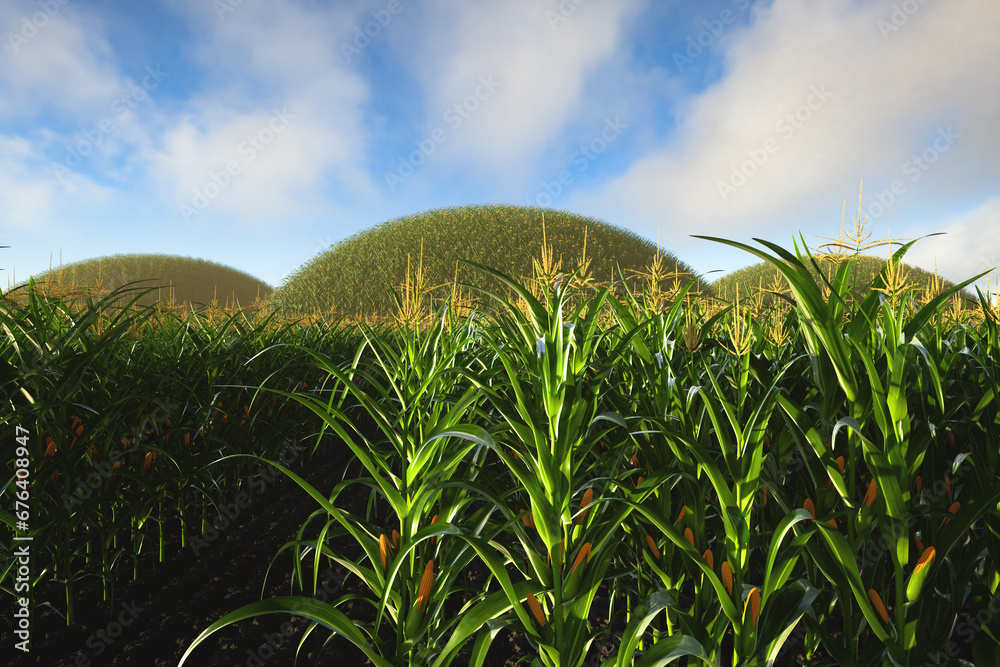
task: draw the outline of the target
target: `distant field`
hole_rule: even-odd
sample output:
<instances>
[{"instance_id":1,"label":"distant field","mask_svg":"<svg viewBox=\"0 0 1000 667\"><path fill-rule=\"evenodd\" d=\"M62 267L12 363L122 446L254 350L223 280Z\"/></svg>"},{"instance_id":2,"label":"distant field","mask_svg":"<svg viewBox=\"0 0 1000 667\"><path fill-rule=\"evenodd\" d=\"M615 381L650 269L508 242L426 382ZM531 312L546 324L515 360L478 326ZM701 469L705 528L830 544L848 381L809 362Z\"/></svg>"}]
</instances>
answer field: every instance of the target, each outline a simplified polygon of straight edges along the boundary
<instances>
[{"instance_id":1,"label":"distant field","mask_svg":"<svg viewBox=\"0 0 1000 667\"><path fill-rule=\"evenodd\" d=\"M775 298L766 292L787 287L776 269L763 263L747 266L710 282L668 250L629 231L603 221L560 210L510 205L476 205L432 210L387 221L348 237L307 261L276 288L241 270L200 259L155 254L100 257L58 267L35 277L51 295L75 297L80 304L89 296L99 296L130 282L143 281L133 289L155 288L138 301L143 307L159 303L181 309L211 305L278 313L287 318L316 317L376 321L389 321L398 311L396 297L425 312L435 312L454 290L456 307L487 309L495 305L490 298L470 285L502 295L508 288L484 272L459 260L471 260L533 285L537 269L554 277L580 268L587 286L610 286L622 298L625 286L634 293L648 292L653 274L663 295L694 280L692 294L732 301L737 291L748 300L764 289L763 304L769 304ZM917 267L903 264L903 275L921 292L949 289L953 284ZM885 258L861 254L858 259L856 293L867 294L872 278L884 267ZM837 265L830 259L819 259L823 274L831 278ZM978 298L966 288L961 294L967 308L975 305ZM809 265L810 271L819 282L821 273ZM543 257L545 247L552 249L552 257Z\"/></svg>"},{"instance_id":2,"label":"distant field","mask_svg":"<svg viewBox=\"0 0 1000 667\"><path fill-rule=\"evenodd\" d=\"M737 287L741 296L750 298L762 289L767 291L777 284L782 289L788 288L777 269L763 262L735 271L722 277L712 284L716 295L727 300L735 298ZM887 259L861 254L857 259L857 282L855 293L862 296L868 292L873 279L884 267ZM901 267L909 282L917 285L918 292L933 287L935 274L904 263ZM824 276L831 282L839 262L828 259L818 259L818 263ZM978 298L966 288L961 293L968 307L978 302ZM954 283L939 278L937 292L952 288ZM821 284L820 273L812 265L807 266L814 278ZM765 301L770 304L774 297L766 294ZM855 256L851 255L844 259L853 260Z\"/></svg>"},{"instance_id":3,"label":"distant field","mask_svg":"<svg viewBox=\"0 0 1000 667\"><path fill-rule=\"evenodd\" d=\"M470 283L489 290L503 290L503 286L484 273L457 260L470 259L517 278L534 278L534 261L542 256L544 216L544 240L553 248L558 271L567 273L581 266L585 256L587 272L596 283L609 284L625 279L633 289L642 282L636 274L646 272L659 251L665 274L677 273L681 282L697 281L696 290L709 290L706 284L682 261L650 241L608 223L562 211L523 206L497 205L437 209L385 222L342 241L308 262L284 281L267 300L270 305L292 315L331 311L350 317L365 314L386 315L396 310L392 290L415 278L418 266L422 266L422 284L433 299L443 299L453 283ZM464 297L481 304L488 303L481 295L465 290Z\"/></svg>"},{"instance_id":4,"label":"distant field","mask_svg":"<svg viewBox=\"0 0 1000 667\"><path fill-rule=\"evenodd\" d=\"M234 307L237 303L242 307L260 306L273 290L271 286L240 270L205 260L186 257L157 254L133 254L99 257L61 266L34 277L35 283L43 283L46 291L54 295L69 296L84 300L88 294L94 296L105 294L134 281L144 281L132 286L140 290L154 288L151 292L140 298L138 304L142 306L164 303L186 308L211 305L214 301L224 307ZM9 291L16 294L19 287L27 283L22 283ZM134 291L128 298L135 296Z\"/></svg>"}]
</instances>

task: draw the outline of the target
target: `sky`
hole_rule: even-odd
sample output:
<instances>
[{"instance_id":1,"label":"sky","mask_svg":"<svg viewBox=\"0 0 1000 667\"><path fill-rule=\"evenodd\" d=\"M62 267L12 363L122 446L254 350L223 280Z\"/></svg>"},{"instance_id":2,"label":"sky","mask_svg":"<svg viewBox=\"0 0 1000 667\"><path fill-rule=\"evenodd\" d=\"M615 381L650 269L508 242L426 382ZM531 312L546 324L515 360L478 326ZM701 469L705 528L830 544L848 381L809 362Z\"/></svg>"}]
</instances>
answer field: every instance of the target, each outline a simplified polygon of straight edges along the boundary
<instances>
[{"instance_id":1,"label":"sky","mask_svg":"<svg viewBox=\"0 0 1000 667\"><path fill-rule=\"evenodd\" d=\"M486 203L546 206L603 220L656 242L710 280L760 260L743 250L691 236L695 233L754 245L758 237L790 249L801 234L811 249L853 228L860 209L870 241L944 234L916 242L904 260L957 283L987 270L995 292L1000 269L1000 2L993 0L428 0L2 0L0 21L0 246L0 287L58 265L118 253L166 253L201 258L243 270L276 287L303 264L338 241L390 219L437 208ZM887 247L867 251L885 257Z\"/></svg>"}]
</instances>

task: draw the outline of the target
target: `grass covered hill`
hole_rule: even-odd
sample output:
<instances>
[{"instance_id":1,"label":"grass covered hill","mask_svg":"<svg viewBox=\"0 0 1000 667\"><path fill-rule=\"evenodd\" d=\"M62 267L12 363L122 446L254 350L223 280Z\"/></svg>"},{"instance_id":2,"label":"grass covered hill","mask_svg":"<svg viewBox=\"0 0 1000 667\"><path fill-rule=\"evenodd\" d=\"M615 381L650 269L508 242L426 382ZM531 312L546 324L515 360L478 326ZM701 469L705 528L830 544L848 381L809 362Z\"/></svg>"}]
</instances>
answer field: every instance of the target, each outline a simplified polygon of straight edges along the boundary
<instances>
[{"instance_id":1,"label":"grass covered hill","mask_svg":"<svg viewBox=\"0 0 1000 667\"><path fill-rule=\"evenodd\" d=\"M392 288L399 292L407 277L408 265L411 278L421 261L425 288L433 288L432 298L444 298L456 281L506 293L506 288L485 273L458 261L463 258L489 266L515 278L533 278L533 260L541 257L544 215L544 236L563 272L576 270L586 250L590 274L597 283L606 285L621 279L615 264L616 260L631 287L640 284L633 271L648 272L658 248L656 244L629 231L595 219L552 209L510 205L476 205L432 210L390 220L345 239L308 262L288 278L274 291L268 303L286 314L334 313L349 317L386 317L396 311ZM659 251L666 273L675 272L697 281L695 290L706 287L691 269L667 251ZM463 296L488 305L487 297L465 291ZM660 287L669 288L669 281Z\"/></svg>"},{"instance_id":2,"label":"grass covered hill","mask_svg":"<svg viewBox=\"0 0 1000 667\"><path fill-rule=\"evenodd\" d=\"M129 254L99 257L61 266L33 277L36 283L44 283L44 290L51 294L85 298L89 287L93 296L102 295L131 282L144 280L133 287L141 289L156 287L137 302L144 307L158 302L196 308L217 302L219 306L251 308L255 302L263 302L273 290L271 286L248 274L227 266L196 258L158 254ZM20 290L16 287L9 291L15 298ZM130 293L128 300L136 294Z\"/></svg>"},{"instance_id":3,"label":"grass covered hill","mask_svg":"<svg viewBox=\"0 0 1000 667\"><path fill-rule=\"evenodd\" d=\"M787 283L778 270L766 262L762 262L735 271L724 276L712 284L715 294L721 298L731 301L735 296L738 285L741 299L757 294L762 284L764 290L772 289L776 282L780 286L779 291L787 291ZM881 271L887 259L861 254L857 259L858 284L855 289L859 294L866 294L873 279ZM935 279L934 273L903 263L901 267L902 275L907 276L907 282L918 285L913 297L918 298L922 290L932 287ZM827 279L832 280L836 273L838 262L832 259L816 259ZM961 293L967 307L979 302L975 294L964 289ZM954 283L938 278L939 287L935 294L953 287ZM807 267L816 280L820 282L819 273L812 265L807 263ZM764 303L769 303L773 297L766 295ZM855 258L849 254L842 261Z\"/></svg>"}]
</instances>

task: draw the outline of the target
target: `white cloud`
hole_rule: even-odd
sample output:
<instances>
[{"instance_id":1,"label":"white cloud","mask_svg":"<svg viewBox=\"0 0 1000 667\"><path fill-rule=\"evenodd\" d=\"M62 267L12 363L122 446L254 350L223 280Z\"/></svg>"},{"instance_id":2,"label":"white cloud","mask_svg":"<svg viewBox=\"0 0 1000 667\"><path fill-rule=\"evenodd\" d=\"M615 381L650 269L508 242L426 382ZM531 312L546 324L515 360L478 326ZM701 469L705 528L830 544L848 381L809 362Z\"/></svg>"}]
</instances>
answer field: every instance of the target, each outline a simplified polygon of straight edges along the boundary
<instances>
[{"instance_id":1,"label":"white cloud","mask_svg":"<svg viewBox=\"0 0 1000 667\"><path fill-rule=\"evenodd\" d=\"M299 198L315 197L319 179L317 168L328 158L320 147L331 144L329 136L323 137L324 127L313 119L302 129L300 117L289 106L252 113L237 113L221 109L207 110L172 127L163 137L161 150L153 157L151 174L170 189L166 192L175 212L182 204L191 207L188 217L202 218L201 211L206 210L236 214L241 220L257 224L272 223L281 218L303 214L310 203Z\"/></svg>"},{"instance_id":2,"label":"white cloud","mask_svg":"<svg viewBox=\"0 0 1000 667\"><path fill-rule=\"evenodd\" d=\"M42 112L54 110L58 116L79 120L109 107L124 84L116 69L112 51L104 35L104 27L101 21L80 12L70 3L53 2L54 7L44 12L39 4L25 0L0 3L0 23L5 29L1 35L4 47L0 49L0 118L31 118Z\"/></svg>"},{"instance_id":3,"label":"white cloud","mask_svg":"<svg viewBox=\"0 0 1000 667\"><path fill-rule=\"evenodd\" d=\"M99 205L107 200L108 192L87 180L71 174L61 184L44 171L48 163L39 145L24 137L0 135L0 209L3 213L0 224L0 231L23 230L36 233L51 228L59 223L63 213L74 205Z\"/></svg>"},{"instance_id":4,"label":"white cloud","mask_svg":"<svg viewBox=\"0 0 1000 667\"><path fill-rule=\"evenodd\" d=\"M96 171L113 180L123 180L109 165L109 161L123 158L127 162L133 148L147 140L146 124L151 122L154 92L161 80L147 77L145 87L141 86L145 72L135 81L120 74L118 58L108 41L104 19L89 14L71 2L36 3L18 0L0 5L0 24L5 26L0 57L0 122L15 129L31 122L31 130L16 132L8 139L1 139L5 150L1 153L0 194L11 223L36 229L50 225L59 212L106 203L113 192L89 175Z\"/></svg>"},{"instance_id":5,"label":"white cloud","mask_svg":"<svg viewBox=\"0 0 1000 667\"><path fill-rule=\"evenodd\" d=\"M848 196L860 178L877 188L888 187L910 156L927 148L938 128L951 125L962 137L918 187L911 190L883 222L930 198L952 199L998 181L1000 137L994 126L1000 114L1000 84L987 74L1000 62L1000 5L993 0L960 0L925 5L884 40L877 21L891 18L891 2L860 3L849 0L777 0L769 7L760 7L751 26L720 42L726 62L721 80L683 105L676 134L635 161L627 172L598 192L573 199L582 206L618 211L648 230L664 219L711 227L712 233L757 229L763 224L785 227L803 224L802 213ZM763 165L747 164L746 184L722 199L718 185L730 181L736 169L767 146L775 148ZM809 97L825 87L829 98ZM799 110L801 122L786 119Z\"/></svg>"},{"instance_id":6,"label":"white cloud","mask_svg":"<svg viewBox=\"0 0 1000 667\"><path fill-rule=\"evenodd\" d=\"M932 271L936 260L938 275L956 283L963 282L984 271L992 270L988 277L991 293L1000 292L1000 204L999 195L968 212L943 221L939 224L923 229L913 237L936 232L945 232L944 236L937 236L918 241L906 255L905 262ZM986 293L987 276L975 282ZM975 294L971 286L966 288L970 293Z\"/></svg>"},{"instance_id":7,"label":"white cloud","mask_svg":"<svg viewBox=\"0 0 1000 667\"><path fill-rule=\"evenodd\" d=\"M621 113L628 134L580 179L599 184L588 194L575 183L552 204L606 220L662 242L701 271L754 261L743 253L687 237L693 233L745 240L751 235L782 242L794 233L835 235L842 199L853 200L863 177L866 207L883 202L894 179L906 186L871 224L878 237L948 230L950 235L917 245L908 258L933 267L923 247L936 249L941 273L954 280L983 270L996 241L996 183L1000 181L1000 84L991 75L1000 59L1000 7L995 0L925 2L893 32L880 31L901 0L761 0L746 27L729 26L711 46L723 63L704 55L680 77L659 43L631 45L652 26L677 45L687 36L656 17L673 13L648 0L619 0L614 2L409 0L361 53L346 59L341 47L388 6L388 1L243 0L220 18L216 3L196 0L116 7L69 1L15 52L8 35L40 10L32 0L9 0L0 6L0 222L5 227L85 229L80 220L111 220L150 234L180 223L179 204L192 204L194 192L219 191L186 238L203 239L206 224L219 238L248 224L270 233L245 235L247 257L277 255L264 237L312 250L317 235L338 238L387 216L471 201L522 201L571 164L570 153L601 134L606 118ZM117 117L113 104L131 89L147 57L171 75L129 119L122 119L75 172L58 182L48 170L104 118ZM398 137L424 139L440 126L448 138L417 172L419 185L396 197L384 197L383 168L396 162L396 150L379 150ZM723 202L717 186L771 139L778 150ZM958 138L918 180L911 178L914 157L933 147L938 129L952 127ZM487 97L456 128L443 115L478 90ZM275 108L295 115L280 133L269 127ZM685 89L700 68L713 85L694 92ZM631 151L639 152L617 179L602 181ZM811 117L799 127L778 124L796 110ZM813 87L829 92L805 113ZM136 201L147 207L145 224L136 224ZM262 149L251 148L250 135L271 138ZM241 174L222 177L228 162L236 162ZM691 21L698 31L712 12ZM480 77L500 84L486 92Z\"/></svg>"},{"instance_id":8,"label":"white cloud","mask_svg":"<svg viewBox=\"0 0 1000 667\"><path fill-rule=\"evenodd\" d=\"M220 19L210 4L190 2L186 12L196 37L191 51L202 72L202 88L190 100L182 117L165 130L159 146L149 152L150 170L173 210L197 200L194 190L215 192L211 173L220 174L229 162L237 162L240 173L231 177L206 210L236 214L240 220L257 225L286 224L297 216L317 214L324 206L323 194L328 178L349 197L374 193L367 176L365 131L361 109L370 92L361 77L346 66L337 46L354 12L309 10L290 2L255 2L247 0ZM275 111L288 110L278 114L283 120L274 121ZM214 181L227 181L224 175ZM260 138L256 147L252 137Z\"/></svg>"},{"instance_id":9,"label":"white cloud","mask_svg":"<svg viewBox=\"0 0 1000 667\"><path fill-rule=\"evenodd\" d=\"M617 56L628 21L646 4L644 0L626 0L604 3L539 2L535 0L511 0L503 3L429 2L420 17L388 35L396 49L414 69L428 95L422 104L427 123L422 131L427 137L438 127L448 136L433 157L496 175L520 178L570 123L581 118L588 108L588 75ZM576 11L559 13L560 4ZM484 86L484 79L496 85Z\"/></svg>"},{"instance_id":10,"label":"white cloud","mask_svg":"<svg viewBox=\"0 0 1000 667\"><path fill-rule=\"evenodd\" d=\"M25 162L38 159L29 141L23 138L0 136L0 206L0 210L4 211L4 224L13 228L36 228L50 218L56 200L54 182L47 180L39 180L33 177Z\"/></svg>"}]
</instances>

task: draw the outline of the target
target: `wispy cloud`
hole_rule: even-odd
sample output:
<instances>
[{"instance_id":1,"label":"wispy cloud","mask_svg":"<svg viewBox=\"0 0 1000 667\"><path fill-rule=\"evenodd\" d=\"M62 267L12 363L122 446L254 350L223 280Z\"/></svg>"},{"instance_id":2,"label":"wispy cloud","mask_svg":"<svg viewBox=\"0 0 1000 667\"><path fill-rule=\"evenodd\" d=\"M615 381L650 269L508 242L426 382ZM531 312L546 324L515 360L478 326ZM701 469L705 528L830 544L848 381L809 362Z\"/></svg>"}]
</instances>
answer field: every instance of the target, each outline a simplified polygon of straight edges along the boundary
<instances>
[{"instance_id":1,"label":"wispy cloud","mask_svg":"<svg viewBox=\"0 0 1000 667\"><path fill-rule=\"evenodd\" d=\"M569 126L583 116L596 91L588 89L588 77L616 56L629 22L647 2L632 0L610 3L561 3L577 7L573 13L558 14L560 2L521 0L499 3L446 2L441 0L424 4L412 24L400 27L389 36L398 51L414 55L407 60L426 93L421 109L425 122L421 133L446 124L445 114L472 94L481 77L491 77L500 84L499 91L470 118L441 149L438 159L450 165L459 164L480 174L507 181L521 179ZM553 30L552 11L560 18Z\"/></svg>"},{"instance_id":2,"label":"wispy cloud","mask_svg":"<svg viewBox=\"0 0 1000 667\"><path fill-rule=\"evenodd\" d=\"M1000 287L1000 197L995 197L966 213L937 222L932 226L923 226L914 230L913 237L936 232L945 232L944 236L938 236L918 242L908 252L905 259L907 263L919 265L930 270L936 265L938 274L956 283L963 282L985 271L990 271L989 282L992 292L996 293ZM983 278L976 282L984 292L987 279ZM975 294L974 288L968 287L970 293Z\"/></svg>"},{"instance_id":3,"label":"wispy cloud","mask_svg":"<svg viewBox=\"0 0 1000 667\"><path fill-rule=\"evenodd\" d=\"M28 119L43 113L53 113L55 117L75 121L99 110L124 87L125 81L118 73L113 50L107 40L102 21L79 11L70 3L54 3L59 10L43 11L40 4L24 0L11 0L0 4L0 26L4 27L3 46L0 50L0 119Z\"/></svg>"},{"instance_id":4,"label":"wispy cloud","mask_svg":"<svg viewBox=\"0 0 1000 667\"><path fill-rule=\"evenodd\" d=\"M327 4L301 0L152 0L142 3L13 0L0 4L0 225L18 246L19 274L46 269L50 253L65 246L80 256L161 248L166 238L181 252L251 268L274 285L311 257L318 239L338 240L393 217L445 206L490 202L550 204L604 220L660 242L700 271L740 268L755 258L689 237L692 232L749 241L752 235L786 243L799 229L807 237L836 235L843 200L854 201L862 178L869 222L880 237L947 231L957 257L969 258L986 248L1000 174L1000 86L990 74L1000 60L1000 6L993 0L906 3L895 0L712 0L701 3L658 3L651 0L511 0L502 3L465 0L355 0ZM969 260L938 257L942 273L973 274Z\"/></svg>"},{"instance_id":5,"label":"wispy cloud","mask_svg":"<svg viewBox=\"0 0 1000 667\"><path fill-rule=\"evenodd\" d=\"M369 99L369 85L345 64L337 47L338 39L356 12L247 0L221 18L209 4L189 2L187 12L192 25L192 56L200 65L200 86L176 121L165 130L158 146L150 152L149 167L168 206L181 216L181 207L190 206L216 174L235 161L241 170L212 202L211 209L256 226L275 226L291 218L317 216L324 210L325 193L329 187L346 197L375 196L368 174L366 133L361 106ZM269 137L269 129L276 113L293 119Z\"/></svg>"},{"instance_id":6,"label":"wispy cloud","mask_svg":"<svg viewBox=\"0 0 1000 667\"><path fill-rule=\"evenodd\" d=\"M1000 20L1000 6L990 0L961 0L927 5L885 40L878 23L893 12L889 2L776 0L771 6L755 5L751 26L734 30L717 46L724 49L724 73L717 83L682 103L677 131L636 160L623 175L574 203L619 212L646 229L665 219L705 225L720 233L803 224L801 210L848 197L861 177L872 188L887 187L898 175L899 166L913 153L924 150L926 141L943 125L951 125L968 137L930 174L957 197L1000 175L1000 133L995 132L995 118L1000 116L1000 88L984 84L982 74L1000 62L1000 42L995 37ZM765 164L747 165L746 185L724 199L719 189L773 138L777 149L769 153ZM917 191L892 213L903 216L927 199ZM820 108L806 109L817 88L830 91Z\"/></svg>"}]
</instances>

